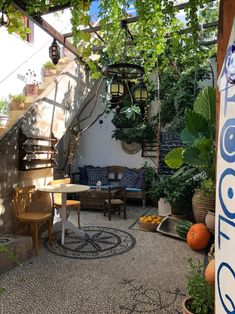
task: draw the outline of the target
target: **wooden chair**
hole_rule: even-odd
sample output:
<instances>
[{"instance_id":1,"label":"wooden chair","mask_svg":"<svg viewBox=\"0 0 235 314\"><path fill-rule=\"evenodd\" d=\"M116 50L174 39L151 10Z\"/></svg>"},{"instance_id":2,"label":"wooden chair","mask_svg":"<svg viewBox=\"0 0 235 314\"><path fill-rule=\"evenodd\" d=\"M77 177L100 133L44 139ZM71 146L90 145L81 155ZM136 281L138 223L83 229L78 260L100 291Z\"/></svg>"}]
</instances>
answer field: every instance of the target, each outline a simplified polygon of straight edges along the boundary
<instances>
[{"instance_id":1,"label":"wooden chair","mask_svg":"<svg viewBox=\"0 0 235 314\"><path fill-rule=\"evenodd\" d=\"M32 186L14 188L13 201L13 205L15 216L15 227L17 232L19 222L27 224L32 227L33 235L32 234L33 239L33 243L35 250L37 256L39 252L39 231L40 227L43 223L47 223L49 243L51 244L51 236L52 214L52 208L50 208L50 211L32 211L32 195L35 191L35 185L30 185Z\"/></svg>"},{"instance_id":2,"label":"wooden chair","mask_svg":"<svg viewBox=\"0 0 235 314\"><path fill-rule=\"evenodd\" d=\"M108 219L111 220L111 214L113 210L115 212L117 209L120 216L121 206L123 207L124 219L126 219L126 192L125 188L109 187L108 190L108 199L105 199L104 204L104 216L106 216L107 209L108 211Z\"/></svg>"},{"instance_id":3,"label":"wooden chair","mask_svg":"<svg viewBox=\"0 0 235 314\"><path fill-rule=\"evenodd\" d=\"M80 229L80 211L81 205L80 201L76 200L66 200L67 214L67 220L70 213L70 209L73 207L76 207L77 209L77 216L78 226ZM62 205L62 194L60 193L53 193L52 200L53 198L53 205L54 209L61 209ZM64 184L70 184L71 180L70 178L63 178L65 179L60 179L54 180L49 182L49 185Z\"/></svg>"}]
</instances>

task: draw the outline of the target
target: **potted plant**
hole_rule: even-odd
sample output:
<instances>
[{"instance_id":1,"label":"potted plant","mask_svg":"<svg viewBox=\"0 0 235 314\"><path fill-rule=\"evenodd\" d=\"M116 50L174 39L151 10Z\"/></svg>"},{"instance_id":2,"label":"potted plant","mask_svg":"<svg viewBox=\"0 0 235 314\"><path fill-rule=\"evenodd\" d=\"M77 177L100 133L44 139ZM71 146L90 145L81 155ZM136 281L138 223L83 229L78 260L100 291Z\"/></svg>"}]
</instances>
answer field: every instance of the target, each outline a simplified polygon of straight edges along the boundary
<instances>
[{"instance_id":1,"label":"potted plant","mask_svg":"<svg viewBox=\"0 0 235 314\"><path fill-rule=\"evenodd\" d=\"M47 61L47 62L43 64L44 74L44 76L51 76L56 75L56 65L51 62L53 61Z\"/></svg>"},{"instance_id":2,"label":"potted plant","mask_svg":"<svg viewBox=\"0 0 235 314\"><path fill-rule=\"evenodd\" d=\"M26 96L22 94L18 94L16 95L9 95L10 101L10 110L21 110L25 108L25 104Z\"/></svg>"},{"instance_id":3,"label":"potted plant","mask_svg":"<svg viewBox=\"0 0 235 314\"><path fill-rule=\"evenodd\" d=\"M28 96L34 96L38 95L38 88L39 82L37 78L36 72L34 70L28 69L28 70L25 75L25 81L26 85L25 89L27 97Z\"/></svg>"},{"instance_id":4,"label":"potted plant","mask_svg":"<svg viewBox=\"0 0 235 314\"><path fill-rule=\"evenodd\" d=\"M191 203L192 196L195 190L199 184L200 178L195 175L196 171L193 169L187 169L187 167L183 167L185 168L180 169L172 175L168 176L160 176L159 182L154 183L150 189L149 194L151 199L159 200L160 198L164 198L171 206L171 213L181 219L186 219L190 214L192 206L192 201Z\"/></svg>"},{"instance_id":5,"label":"potted plant","mask_svg":"<svg viewBox=\"0 0 235 314\"><path fill-rule=\"evenodd\" d=\"M171 151L166 155L165 160L166 164L171 168L177 169L181 167L185 164L200 170L202 175L204 178L201 183L200 189L195 192L192 199L194 215L196 222L200 222L204 223L207 212L206 210L215 211L215 161L216 157L215 152L215 123L216 119L215 115L216 105L216 92L214 87L207 87L199 93L195 101L193 110L188 110L185 115L184 121L185 127L181 134L181 140L185 145L184 147L176 148Z\"/></svg>"},{"instance_id":6,"label":"potted plant","mask_svg":"<svg viewBox=\"0 0 235 314\"><path fill-rule=\"evenodd\" d=\"M203 314L214 314L214 288L205 280L203 268L203 264L198 261L198 263L193 263L192 259L189 259L190 272L187 276L187 291L190 296L183 300L183 314L194 314L198 313Z\"/></svg>"},{"instance_id":7,"label":"potted plant","mask_svg":"<svg viewBox=\"0 0 235 314\"><path fill-rule=\"evenodd\" d=\"M6 99L0 99L0 128L5 128L8 122L8 103Z\"/></svg>"}]
</instances>

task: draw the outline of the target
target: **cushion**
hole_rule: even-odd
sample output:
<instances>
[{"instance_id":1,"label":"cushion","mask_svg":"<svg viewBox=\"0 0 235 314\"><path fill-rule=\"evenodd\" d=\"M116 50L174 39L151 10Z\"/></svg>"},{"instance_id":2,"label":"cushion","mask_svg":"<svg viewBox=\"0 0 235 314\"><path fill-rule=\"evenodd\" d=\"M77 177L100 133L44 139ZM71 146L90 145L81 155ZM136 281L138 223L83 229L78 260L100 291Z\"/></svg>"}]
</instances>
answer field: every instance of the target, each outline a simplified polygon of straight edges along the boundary
<instances>
[{"instance_id":1,"label":"cushion","mask_svg":"<svg viewBox=\"0 0 235 314\"><path fill-rule=\"evenodd\" d=\"M109 183L108 178L108 168L106 167L102 168L102 167L89 168L88 166L87 171L88 180L87 184L90 185L96 185L96 183L100 180L102 185L106 185Z\"/></svg>"},{"instance_id":2,"label":"cushion","mask_svg":"<svg viewBox=\"0 0 235 314\"><path fill-rule=\"evenodd\" d=\"M144 170L142 167L141 170L140 168L138 172L139 174L135 187L136 188L141 189L143 184L144 174Z\"/></svg>"},{"instance_id":3,"label":"cushion","mask_svg":"<svg viewBox=\"0 0 235 314\"><path fill-rule=\"evenodd\" d=\"M137 180L139 176L137 172L127 168L124 168L123 175L119 183L120 187L130 187L134 188L136 185Z\"/></svg>"},{"instance_id":4,"label":"cushion","mask_svg":"<svg viewBox=\"0 0 235 314\"><path fill-rule=\"evenodd\" d=\"M87 169L86 167L85 167L78 167L79 171L79 183L81 184L85 184L85 186L88 182Z\"/></svg>"}]
</instances>

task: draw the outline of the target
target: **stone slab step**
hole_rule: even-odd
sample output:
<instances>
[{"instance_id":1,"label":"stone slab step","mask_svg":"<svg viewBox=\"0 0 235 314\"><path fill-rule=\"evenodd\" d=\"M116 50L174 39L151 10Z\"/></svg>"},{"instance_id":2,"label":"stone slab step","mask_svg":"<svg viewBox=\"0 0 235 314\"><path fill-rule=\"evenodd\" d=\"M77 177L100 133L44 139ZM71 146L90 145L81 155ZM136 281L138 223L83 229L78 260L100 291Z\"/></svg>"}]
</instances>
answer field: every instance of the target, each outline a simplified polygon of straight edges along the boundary
<instances>
[{"instance_id":1,"label":"stone slab step","mask_svg":"<svg viewBox=\"0 0 235 314\"><path fill-rule=\"evenodd\" d=\"M32 237L27 236L13 235L4 235L0 236L0 245L4 244L7 248L7 249L13 253L19 262L22 262L33 255L33 248ZM17 264L14 260L12 260L7 254L3 253L0 253L0 274L18 265Z\"/></svg>"}]
</instances>

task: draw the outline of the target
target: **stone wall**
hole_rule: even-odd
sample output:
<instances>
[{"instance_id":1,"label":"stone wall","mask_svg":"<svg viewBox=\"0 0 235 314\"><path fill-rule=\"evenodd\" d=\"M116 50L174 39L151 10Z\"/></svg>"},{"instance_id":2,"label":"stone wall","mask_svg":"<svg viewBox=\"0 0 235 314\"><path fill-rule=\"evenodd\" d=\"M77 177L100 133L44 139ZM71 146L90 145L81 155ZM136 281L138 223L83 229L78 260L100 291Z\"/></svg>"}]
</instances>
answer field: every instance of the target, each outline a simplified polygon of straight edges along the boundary
<instances>
[{"instance_id":1,"label":"stone wall","mask_svg":"<svg viewBox=\"0 0 235 314\"><path fill-rule=\"evenodd\" d=\"M14 231L14 218L13 209L11 204L14 187L34 184L37 187L45 185L53 178L53 169L49 168L26 171L18 171L18 138L19 128L23 129L23 133L30 137L51 136L51 131L58 140L62 137L68 127L76 114L82 106L83 101L87 96L90 91L92 85L82 67L76 61L72 61L66 66L61 74L48 85L34 104L30 108L24 116L14 125L0 141L0 229L0 233L9 233ZM44 208L50 206L50 197L45 193L37 192L35 199L35 208Z\"/></svg>"}]
</instances>

